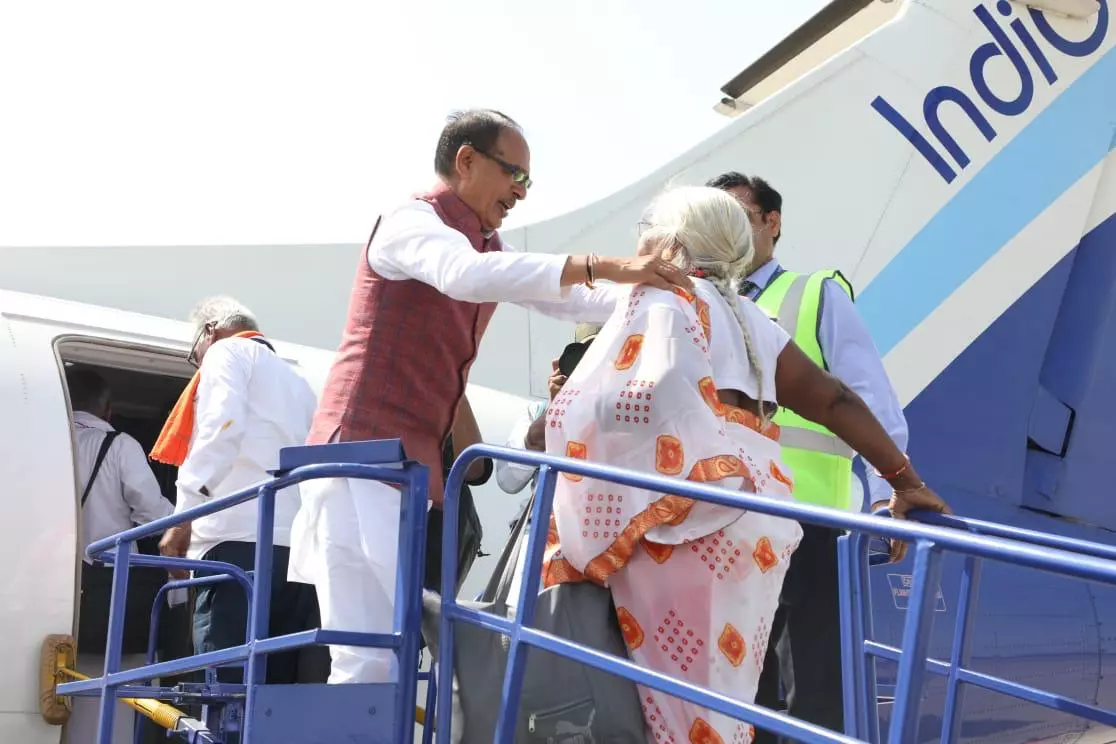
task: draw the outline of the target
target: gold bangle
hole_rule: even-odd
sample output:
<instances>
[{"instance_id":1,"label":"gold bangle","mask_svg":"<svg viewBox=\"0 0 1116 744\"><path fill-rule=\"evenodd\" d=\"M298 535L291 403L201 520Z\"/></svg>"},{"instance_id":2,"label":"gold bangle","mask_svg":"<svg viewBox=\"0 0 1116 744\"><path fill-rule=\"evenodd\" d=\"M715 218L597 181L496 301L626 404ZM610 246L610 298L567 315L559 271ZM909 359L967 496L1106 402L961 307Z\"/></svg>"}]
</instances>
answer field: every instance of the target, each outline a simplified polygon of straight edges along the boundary
<instances>
[{"instance_id":1,"label":"gold bangle","mask_svg":"<svg viewBox=\"0 0 1116 744\"><path fill-rule=\"evenodd\" d=\"M594 289L595 276L594 265L596 261L596 254L590 253L586 259L586 278L585 286L589 289Z\"/></svg>"}]
</instances>

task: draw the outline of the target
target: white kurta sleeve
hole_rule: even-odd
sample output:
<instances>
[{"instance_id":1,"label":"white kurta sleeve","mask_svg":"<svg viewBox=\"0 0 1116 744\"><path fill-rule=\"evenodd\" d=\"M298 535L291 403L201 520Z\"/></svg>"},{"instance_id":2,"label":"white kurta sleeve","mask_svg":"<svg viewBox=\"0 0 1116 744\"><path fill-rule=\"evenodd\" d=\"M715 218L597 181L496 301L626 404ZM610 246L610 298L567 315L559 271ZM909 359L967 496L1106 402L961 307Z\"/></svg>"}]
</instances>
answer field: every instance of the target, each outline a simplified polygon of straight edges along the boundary
<instances>
[{"instance_id":1,"label":"white kurta sleeve","mask_svg":"<svg viewBox=\"0 0 1116 744\"><path fill-rule=\"evenodd\" d=\"M245 394L252 367L251 350L238 339L228 339L216 343L207 351L200 369L200 379L196 400L195 430L186 460L179 470L176 512L201 503L203 486L211 493L231 471L240 450L240 444L244 435L247 411Z\"/></svg>"},{"instance_id":2,"label":"white kurta sleeve","mask_svg":"<svg viewBox=\"0 0 1116 744\"><path fill-rule=\"evenodd\" d=\"M119 438L118 465L121 478L121 496L130 509L132 522L138 525L142 525L171 514L174 508L170 501L163 496L157 480L148 463L146 455L137 441L127 434L121 434Z\"/></svg>"},{"instance_id":3,"label":"white kurta sleeve","mask_svg":"<svg viewBox=\"0 0 1116 744\"><path fill-rule=\"evenodd\" d=\"M537 300L521 301L514 303L558 320L565 320L577 322L606 323L613 313L616 306L630 295L632 285L602 284L591 290L581 284L568 287L565 299L558 301L541 301Z\"/></svg>"},{"instance_id":4,"label":"white kurta sleeve","mask_svg":"<svg viewBox=\"0 0 1116 744\"><path fill-rule=\"evenodd\" d=\"M502 252L478 253L463 234L443 223L427 204L417 203L406 205L384 216L368 248L368 263L373 270L388 279L414 279L427 284L453 299L471 302L490 302L536 300L563 300L569 292L561 286L561 275L568 257L561 255L519 253L505 245Z\"/></svg>"}]
</instances>

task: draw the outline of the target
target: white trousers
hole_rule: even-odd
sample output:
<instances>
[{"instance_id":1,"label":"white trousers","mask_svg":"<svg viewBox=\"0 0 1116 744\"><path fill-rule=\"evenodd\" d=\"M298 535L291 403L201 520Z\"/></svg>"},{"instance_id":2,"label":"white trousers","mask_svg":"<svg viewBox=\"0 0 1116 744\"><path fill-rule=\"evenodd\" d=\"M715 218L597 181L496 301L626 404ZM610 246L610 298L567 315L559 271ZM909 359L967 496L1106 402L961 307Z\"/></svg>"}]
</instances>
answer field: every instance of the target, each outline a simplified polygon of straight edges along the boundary
<instances>
[{"instance_id":1,"label":"white trousers","mask_svg":"<svg viewBox=\"0 0 1116 744\"><path fill-rule=\"evenodd\" d=\"M401 492L381 482L350 479L319 479L300 484L302 504L292 528L289 580L315 584L323 629L375 633L392 633L395 600ZM392 650L331 645L332 664L329 684L386 682L397 679L397 662Z\"/></svg>"}]
</instances>

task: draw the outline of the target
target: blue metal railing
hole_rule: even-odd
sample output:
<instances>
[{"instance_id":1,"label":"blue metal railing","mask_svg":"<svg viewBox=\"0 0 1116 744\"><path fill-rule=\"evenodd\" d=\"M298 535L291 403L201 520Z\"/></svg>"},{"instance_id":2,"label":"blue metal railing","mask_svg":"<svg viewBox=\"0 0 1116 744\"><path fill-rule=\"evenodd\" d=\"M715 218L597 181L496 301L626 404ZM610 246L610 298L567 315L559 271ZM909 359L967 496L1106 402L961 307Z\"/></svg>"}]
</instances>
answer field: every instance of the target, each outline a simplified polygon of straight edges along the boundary
<instances>
[{"instance_id":1,"label":"blue metal railing","mask_svg":"<svg viewBox=\"0 0 1116 744\"><path fill-rule=\"evenodd\" d=\"M899 719L900 715L917 717L917 701L904 700L904 709L898 708L900 689L913 684L921 688L920 678L927 671L947 678L940 742L946 744L958 740L965 685L972 685L1110 726L1116 726L1116 711L1086 704L1070 698L967 668L971 661L970 637L978 596L983 559L1015 562L1006 556L962 550L966 555L962 569L949 661L927 658L926 641L916 655L907 653L909 638L928 639L933 613L927 587L937 583L938 566L924 559L921 565L916 556L914 586L920 586L921 617L911 617L917 611L910 602L902 649L874 641L867 554L869 537L863 533L854 533L838 538L840 570L842 578L842 638L846 733L874 744L880 742L879 719L876 709L878 699L874 658L881 658L901 664L896 684L896 704L889 733L889 741L908 741L895 738L897 729L907 732L913 724ZM962 534L1024 544L1031 550L1047 551L1048 564L1030 563L1032 568L1113 584L1111 579L1088 574L1097 562L1116 567L1116 547L979 520L916 511L910 515L924 524ZM885 508L874 513L882 519L890 516ZM912 622L923 624L912 632Z\"/></svg>"},{"instance_id":2,"label":"blue metal railing","mask_svg":"<svg viewBox=\"0 0 1116 744\"><path fill-rule=\"evenodd\" d=\"M980 560L991 559L1116 586L1116 548L984 522L924 515L927 524L845 512L729 491L713 486L633 472L573 459L486 445L472 445L461 454L447 478L443 540L442 587L456 585L459 500L465 469L476 458L489 457L539 468L527 549L527 574L521 586L514 619L462 607L452 595L443 596L436 684L430 684L424 740L430 740L434 715L429 706L437 702L438 744L449 743L452 701L453 622L467 622L511 637L496 739L502 744L513 741L528 648L534 646L803 742L879 741L874 666L868 662L877 656L899 662L889 740L914 741L925 672L944 674L949 680L943 741L954 740L963 683L974 684L1094 720L1116 725L1116 713L965 669L968 620L976 594ZM58 685L60 695L101 695L97 744L110 744L116 697L174 697L174 689L134 685L143 680L226 664L246 663L244 711L250 711L255 688L264 683L266 654L320 644L391 648L400 661L392 742L411 742L416 691L426 507L427 468L405 460L397 440L284 449L274 480L91 544L88 556L115 565L103 677ZM531 628L555 483L559 471L852 532L840 540L842 622L847 732L838 734L750 703L745 703ZM288 486L316 478L373 479L404 486L393 632L379 634L316 630L268 638L275 493ZM247 590L250 606L245 645L120 671L127 574L131 565L204 570L225 574L169 584L165 588L234 579ZM228 563L135 554L134 541L258 497L260 501L255 566L251 573ZM871 641L868 543L871 535L914 543L914 572L901 649ZM933 604L929 587L936 585L943 550L967 555L953 651L949 661L926 660ZM250 743L254 717L245 713L242 742ZM213 741L208 732L195 732L193 741Z\"/></svg>"},{"instance_id":3,"label":"blue metal railing","mask_svg":"<svg viewBox=\"0 0 1116 744\"><path fill-rule=\"evenodd\" d=\"M968 555L962 590L969 599L958 611L958 627L962 640L977 583L974 568L980 559L989 559L1116 586L1116 550L1110 547L990 523L926 515L927 524L852 513L725 490L718 487L618 469L585 461L481 444L470 446L456 459L445 489L442 584L450 587L456 574L458 497L467 466L478 457L489 457L539 468L527 548L526 574L512 619L461 606L453 596L442 596L439 670L453 670L453 623L464 621L511 637L496 742L510 744L513 740L528 646L546 650L802 742L879 741L874 674L867 669L868 654L898 660L899 669L888 741L915 742L933 611L932 586L936 586L943 550ZM841 598L847 734L834 733L750 703L744 703L532 628L546 536L558 472L739 508L850 532L839 555L842 584ZM868 588L868 543L871 535L914 543L914 572L901 649L870 642L871 616ZM1116 713L963 669L964 642L955 643L950 663L931 661L929 670L950 675L954 691L959 682L976 684L1098 721L1116 724ZM437 743L449 744L452 674L439 672ZM947 705L955 722L960 701L956 690ZM942 741L954 740L956 728L946 727ZM854 653L853 638L857 639L864 653Z\"/></svg>"},{"instance_id":4,"label":"blue metal railing","mask_svg":"<svg viewBox=\"0 0 1116 744\"><path fill-rule=\"evenodd\" d=\"M408 589L420 583L424 555L428 468L406 459L398 439L289 448L280 453L280 466L272 480L92 543L86 553L92 559L114 564L104 669L102 677L57 685L59 695L100 695L97 744L111 744L116 698L129 696L173 697L175 691L134 684L159 677L239 662L245 663L245 710L251 710L255 688L264 683L268 654L316 645L341 645L394 649L400 662L395 717L395 742L409 742L413 733L422 594ZM405 496L400 500L401 528L393 633L361 633L318 629L268 638L274 523L274 494L287 487L319 478L347 478L373 480L402 485ZM137 565L226 573L247 589L250 606L244 645L120 671L128 570ZM254 574L224 562L142 555L133 551L136 540L162 533L166 529L258 498L258 516ZM254 718L245 714L242 742L250 742ZM213 741L205 732L194 741Z\"/></svg>"}]
</instances>

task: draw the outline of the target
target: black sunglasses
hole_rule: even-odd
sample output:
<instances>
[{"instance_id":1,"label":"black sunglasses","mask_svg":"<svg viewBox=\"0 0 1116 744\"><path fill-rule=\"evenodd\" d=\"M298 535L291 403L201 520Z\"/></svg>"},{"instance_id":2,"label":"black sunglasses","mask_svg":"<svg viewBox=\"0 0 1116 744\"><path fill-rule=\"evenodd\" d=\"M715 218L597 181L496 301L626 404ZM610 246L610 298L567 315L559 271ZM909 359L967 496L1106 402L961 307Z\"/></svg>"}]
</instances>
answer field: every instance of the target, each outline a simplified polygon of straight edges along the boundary
<instances>
[{"instance_id":1,"label":"black sunglasses","mask_svg":"<svg viewBox=\"0 0 1116 744\"><path fill-rule=\"evenodd\" d=\"M200 363L197 358L198 347L205 336L213 330L214 323L205 323L198 331L196 335L186 359L187 362L196 368L200 368Z\"/></svg>"},{"instance_id":2,"label":"black sunglasses","mask_svg":"<svg viewBox=\"0 0 1116 744\"><path fill-rule=\"evenodd\" d=\"M478 153L496 163L505 173L511 177L514 183L521 186L525 189L530 189L533 183L528 173L518 166L512 164L470 143L467 143Z\"/></svg>"}]
</instances>

